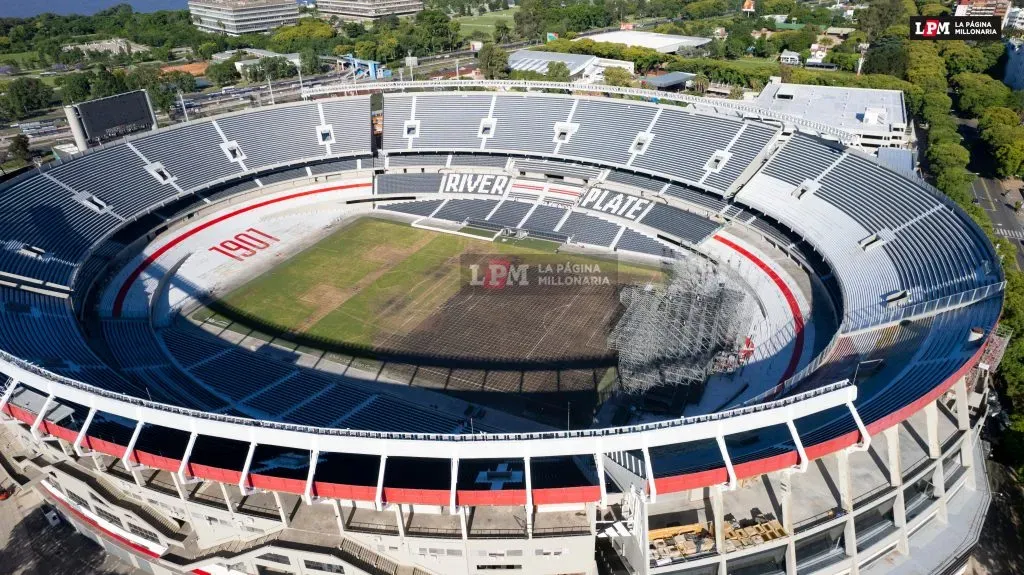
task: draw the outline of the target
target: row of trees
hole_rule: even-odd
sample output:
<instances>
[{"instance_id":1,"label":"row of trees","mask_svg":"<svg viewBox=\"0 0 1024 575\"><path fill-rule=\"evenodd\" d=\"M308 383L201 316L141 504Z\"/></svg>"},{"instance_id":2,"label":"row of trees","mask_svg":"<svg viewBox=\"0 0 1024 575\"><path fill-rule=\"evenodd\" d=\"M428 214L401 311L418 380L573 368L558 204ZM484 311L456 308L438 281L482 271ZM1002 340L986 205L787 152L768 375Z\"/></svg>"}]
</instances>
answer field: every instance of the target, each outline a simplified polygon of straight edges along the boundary
<instances>
[{"instance_id":1,"label":"row of trees","mask_svg":"<svg viewBox=\"0 0 1024 575\"><path fill-rule=\"evenodd\" d=\"M994 162L997 173L1000 177L1024 176L1024 128L1021 124L1021 119L1019 113L1007 107L991 107L983 111L978 125L981 137L985 143Z\"/></svg>"},{"instance_id":2,"label":"row of trees","mask_svg":"<svg viewBox=\"0 0 1024 575\"><path fill-rule=\"evenodd\" d=\"M52 89L39 79L33 78L18 78L5 84L0 84L0 120L7 122L27 118L50 107L54 101L54 94Z\"/></svg>"}]
</instances>

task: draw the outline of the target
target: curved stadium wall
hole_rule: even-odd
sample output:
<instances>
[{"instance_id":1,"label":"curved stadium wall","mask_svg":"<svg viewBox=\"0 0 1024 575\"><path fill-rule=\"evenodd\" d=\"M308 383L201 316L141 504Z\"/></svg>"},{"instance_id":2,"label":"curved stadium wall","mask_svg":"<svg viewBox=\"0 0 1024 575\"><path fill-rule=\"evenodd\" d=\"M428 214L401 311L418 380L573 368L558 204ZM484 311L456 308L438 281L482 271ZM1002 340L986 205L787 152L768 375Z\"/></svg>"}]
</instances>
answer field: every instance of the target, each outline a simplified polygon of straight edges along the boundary
<instances>
[{"instance_id":1,"label":"curved stadium wall","mask_svg":"<svg viewBox=\"0 0 1024 575\"><path fill-rule=\"evenodd\" d=\"M372 149L368 95L271 107L206 119L121 141L9 183L0 191L7 249L0 253L0 370L11 380L4 386L3 411L23 424L18 430L33 451L58 438L65 458L104 461L141 486L141 469L163 473L177 486L195 480L294 497L367 503L376 513L397 506L442 506L452 517L466 517L461 508L526 506L524 530L505 538L542 536L540 506L581 505L593 515L582 536L578 525L548 535L590 540L607 506L613 503L631 509L635 530L613 545L633 567L651 573L780 564L793 573L799 560L813 558L829 573L850 565L869 565L890 543L907 552L912 529L908 497L916 509L946 515L950 492L974 483L970 377L1001 310L1002 278L993 248L969 218L924 182L878 165L872 158L818 137L800 124L722 108L714 100L692 102L690 108L584 96L458 92L385 93L383 146ZM666 205L747 226L825 280L843 321L820 355L744 406L712 414L617 428L484 434L417 433L413 429L344 430L210 413L176 395L159 396L89 349L75 318L88 308L86 295L97 278L126 264L173 221L259 190L266 181L305 180L322 173L342 182L366 182L384 170L416 172L452 168L459 162L480 169L502 172L495 158L545 162L552 173L590 168L591 178L619 182L639 195L658 195ZM822 458L836 454L842 502L832 514L799 525L792 513L782 513L787 540L729 551L722 500L750 478L804 473ZM714 519L715 552L661 557L647 535L674 495L705 491ZM526 479L525 489L463 489L461 477L496 453L518 461ZM868 447L884 442L892 459L885 487L858 493L843 475ZM888 344L858 352L883 366L852 382L831 379L864 335L889 330ZM899 426L923 416L927 458L900 474ZM204 569L212 561L176 548L181 542L161 531L155 562L178 569ZM130 530L126 535L65 496L54 482L45 489L78 520L134 544ZM274 449L303 454L307 464L294 467L252 468ZM823 560L819 552L799 551L842 526L842 552ZM375 200L382 208L399 204L364 183L347 192L352 201ZM566 482L545 479L547 466L580 465L585 472ZM378 558L395 557L429 570L416 554L377 548ZM933 485L923 508L911 489L926 474ZM867 517L871 510L887 504L892 530ZM942 438L941 412L948 414L954 431ZM659 230L681 246L687 241L674 229ZM360 550L340 558L357 569ZM476 539L471 525L458 529L466 541ZM393 531L402 540L417 538L402 526ZM337 467L361 467L363 472L338 472ZM598 543L598 562L610 561Z\"/></svg>"}]
</instances>

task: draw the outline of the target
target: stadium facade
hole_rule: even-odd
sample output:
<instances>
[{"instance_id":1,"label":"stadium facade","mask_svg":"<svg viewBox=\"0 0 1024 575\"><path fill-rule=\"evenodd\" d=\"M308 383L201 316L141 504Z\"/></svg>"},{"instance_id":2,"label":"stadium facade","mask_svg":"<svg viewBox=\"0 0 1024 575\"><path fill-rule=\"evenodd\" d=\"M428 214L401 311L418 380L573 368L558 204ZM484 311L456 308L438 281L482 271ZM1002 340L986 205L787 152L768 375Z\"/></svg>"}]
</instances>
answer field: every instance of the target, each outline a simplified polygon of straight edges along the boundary
<instances>
[{"instance_id":1,"label":"stadium facade","mask_svg":"<svg viewBox=\"0 0 1024 575\"><path fill-rule=\"evenodd\" d=\"M333 97L331 88L308 90L309 101L219 116L140 135L8 182L0 189L5 247L0 253L0 357L5 469L24 488L35 488L81 531L128 561L155 573L646 573L650 574L956 572L966 561L989 501L977 431L984 421L987 376L1006 341L996 330L1004 284L995 250L968 216L914 175L891 171L852 147L854 135L737 103L624 89L610 91L687 103L685 107L634 100L534 93L450 92L444 83L391 84L384 95L382 139L371 134L369 95ZM212 290L223 271L302 239L304 229L374 214L456 233L462 225L554 240L576 249L659 260L685 253L744 271L764 302L766 337L757 336L750 361L714 390L720 399L688 407L684 416L566 430L432 391L382 382L382 371L322 368L302 346L245 348L168 319ZM553 88L549 83L494 83L478 87ZM436 370L434 358L401 358Z\"/></svg>"}]
</instances>

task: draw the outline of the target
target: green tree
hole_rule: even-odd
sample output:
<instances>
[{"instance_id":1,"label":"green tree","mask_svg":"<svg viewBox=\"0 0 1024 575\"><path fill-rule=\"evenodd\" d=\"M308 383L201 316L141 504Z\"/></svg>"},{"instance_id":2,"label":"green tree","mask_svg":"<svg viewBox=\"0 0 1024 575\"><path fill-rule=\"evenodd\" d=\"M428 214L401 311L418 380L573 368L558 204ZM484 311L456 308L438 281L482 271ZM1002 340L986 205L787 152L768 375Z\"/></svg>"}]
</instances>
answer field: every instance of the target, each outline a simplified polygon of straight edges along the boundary
<instances>
[{"instance_id":1,"label":"green tree","mask_svg":"<svg viewBox=\"0 0 1024 575\"><path fill-rule=\"evenodd\" d=\"M27 163L32 159L32 154L29 147L29 137L23 134L16 134L11 140L7 152L9 156Z\"/></svg>"},{"instance_id":2,"label":"green tree","mask_svg":"<svg viewBox=\"0 0 1024 575\"><path fill-rule=\"evenodd\" d=\"M65 75L59 78L59 83L63 104L71 104L84 101L88 99L91 91L91 74L78 72Z\"/></svg>"},{"instance_id":3,"label":"green tree","mask_svg":"<svg viewBox=\"0 0 1024 575\"><path fill-rule=\"evenodd\" d=\"M210 81L219 86L227 86L235 83L240 79L240 75L235 67L234 62L230 61L212 64L206 70L205 75Z\"/></svg>"},{"instance_id":4,"label":"green tree","mask_svg":"<svg viewBox=\"0 0 1024 575\"><path fill-rule=\"evenodd\" d=\"M548 64L546 75L547 81L558 82L570 82L570 71L568 67L565 63L558 61L553 61Z\"/></svg>"},{"instance_id":5,"label":"green tree","mask_svg":"<svg viewBox=\"0 0 1024 575\"><path fill-rule=\"evenodd\" d=\"M115 95L126 91L127 89L123 72L116 74L102 66L96 73L91 85L92 92L90 97L97 98Z\"/></svg>"},{"instance_id":6,"label":"green tree","mask_svg":"<svg viewBox=\"0 0 1024 575\"><path fill-rule=\"evenodd\" d=\"M203 60L209 60L219 49L219 45L215 42L205 42L200 44L196 52Z\"/></svg>"},{"instance_id":7,"label":"green tree","mask_svg":"<svg viewBox=\"0 0 1024 575\"><path fill-rule=\"evenodd\" d=\"M698 73L692 81L692 85L694 90L699 93L702 94L706 92L710 84L708 76L703 73Z\"/></svg>"},{"instance_id":8,"label":"green tree","mask_svg":"<svg viewBox=\"0 0 1024 575\"><path fill-rule=\"evenodd\" d=\"M508 25L504 20L499 20L495 23L493 36L495 42L500 44L510 42L512 31Z\"/></svg>"},{"instance_id":9,"label":"green tree","mask_svg":"<svg viewBox=\"0 0 1024 575\"><path fill-rule=\"evenodd\" d=\"M312 48L305 48L300 54L300 67L303 74L310 75L318 74L320 71L320 59Z\"/></svg>"},{"instance_id":10,"label":"green tree","mask_svg":"<svg viewBox=\"0 0 1024 575\"><path fill-rule=\"evenodd\" d=\"M506 51L493 43L485 43L478 53L477 58L479 68L486 78L491 79L499 79L508 78L508 55Z\"/></svg>"},{"instance_id":11,"label":"green tree","mask_svg":"<svg viewBox=\"0 0 1024 575\"><path fill-rule=\"evenodd\" d=\"M966 72L955 75L951 79L958 94L958 108L973 117L979 117L988 108L1004 106L1011 101L1011 91L1005 84L984 74Z\"/></svg>"},{"instance_id":12,"label":"green tree","mask_svg":"<svg viewBox=\"0 0 1024 575\"><path fill-rule=\"evenodd\" d=\"M605 69L603 74L604 76L605 83L612 86L631 86L633 83L632 75L626 69L619 67L610 67Z\"/></svg>"},{"instance_id":13,"label":"green tree","mask_svg":"<svg viewBox=\"0 0 1024 575\"><path fill-rule=\"evenodd\" d=\"M53 98L53 90L37 78L20 77L7 84L0 99L0 115L19 120L30 116L36 112L48 108Z\"/></svg>"}]
</instances>

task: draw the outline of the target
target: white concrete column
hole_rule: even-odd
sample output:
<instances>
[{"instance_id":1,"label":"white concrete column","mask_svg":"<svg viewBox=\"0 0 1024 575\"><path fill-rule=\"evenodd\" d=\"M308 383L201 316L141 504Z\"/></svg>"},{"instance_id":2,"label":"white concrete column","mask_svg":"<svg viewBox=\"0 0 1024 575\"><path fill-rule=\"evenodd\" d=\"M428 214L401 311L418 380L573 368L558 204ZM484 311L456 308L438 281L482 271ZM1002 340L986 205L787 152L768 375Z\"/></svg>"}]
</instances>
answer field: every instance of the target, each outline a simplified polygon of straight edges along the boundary
<instances>
[{"instance_id":1,"label":"white concrete column","mask_svg":"<svg viewBox=\"0 0 1024 575\"><path fill-rule=\"evenodd\" d=\"M393 504L394 512L396 518L396 522L398 527L399 536L403 539L405 538L405 530L404 517L401 504Z\"/></svg>"},{"instance_id":2,"label":"white concrete column","mask_svg":"<svg viewBox=\"0 0 1024 575\"><path fill-rule=\"evenodd\" d=\"M936 402L932 401L927 404L924 409L926 419L928 454L929 458L936 459L941 456L941 448L939 443L938 428L938 408Z\"/></svg>"},{"instance_id":3,"label":"white concrete column","mask_svg":"<svg viewBox=\"0 0 1024 575\"><path fill-rule=\"evenodd\" d=\"M903 485L902 474L902 469L900 455L900 448L899 423L884 430L887 447L887 462L889 469L889 481L891 486L895 487L899 487Z\"/></svg>"},{"instance_id":4,"label":"white concrete column","mask_svg":"<svg viewBox=\"0 0 1024 575\"><path fill-rule=\"evenodd\" d=\"M724 534L724 499L721 485L715 485L708 488L710 493L714 533L716 549L718 553L724 555L725 551L724 544L725 539Z\"/></svg>"},{"instance_id":5,"label":"white concrete column","mask_svg":"<svg viewBox=\"0 0 1024 575\"><path fill-rule=\"evenodd\" d=\"M288 516L284 508L279 492L273 490L272 492L274 499L279 511L280 517L282 523L285 528L289 527Z\"/></svg>"},{"instance_id":6,"label":"white concrete column","mask_svg":"<svg viewBox=\"0 0 1024 575\"><path fill-rule=\"evenodd\" d=\"M935 497L938 503L938 510L936 517L940 523L944 524L948 523L947 495L945 487L944 469L943 460L940 456L937 461L932 476L932 481Z\"/></svg>"},{"instance_id":7,"label":"white concrete column","mask_svg":"<svg viewBox=\"0 0 1024 575\"><path fill-rule=\"evenodd\" d=\"M853 509L852 485L849 464L849 453L846 449L836 452L840 498L840 506L846 514L846 520L844 528L844 538L846 553L851 559L851 575L856 575L860 572L857 563L857 553L856 536Z\"/></svg>"},{"instance_id":8,"label":"white concrete column","mask_svg":"<svg viewBox=\"0 0 1024 575\"><path fill-rule=\"evenodd\" d=\"M793 474L791 470L783 470L779 475L781 515L782 513L781 522L788 539L785 556L786 571L787 575L797 575L797 566L795 546L795 542L793 514L792 510L793 504Z\"/></svg>"},{"instance_id":9,"label":"white concrete column","mask_svg":"<svg viewBox=\"0 0 1024 575\"><path fill-rule=\"evenodd\" d=\"M221 482L217 482L220 487L225 503L227 509L230 513L232 518L234 518L235 514L231 500L227 489L225 484Z\"/></svg>"},{"instance_id":10,"label":"white concrete column","mask_svg":"<svg viewBox=\"0 0 1024 575\"><path fill-rule=\"evenodd\" d=\"M468 540L468 518L467 520L468 508L465 506L460 506L458 509L458 515L459 515L462 538L464 541Z\"/></svg>"},{"instance_id":11,"label":"white concrete column","mask_svg":"<svg viewBox=\"0 0 1024 575\"><path fill-rule=\"evenodd\" d=\"M534 510L532 488L532 478L530 458L525 456L524 461L524 471L526 494L526 504L525 508L526 516L527 539L532 539L533 527L533 514Z\"/></svg>"},{"instance_id":12,"label":"white concrete column","mask_svg":"<svg viewBox=\"0 0 1024 575\"><path fill-rule=\"evenodd\" d=\"M332 499L331 501L339 531L341 535L345 535L344 517L341 509L340 502L336 499Z\"/></svg>"},{"instance_id":13,"label":"white concrete column","mask_svg":"<svg viewBox=\"0 0 1024 575\"><path fill-rule=\"evenodd\" d=\"M969 406L970 384L965 375L954 385L956 405L956 416L958 429L962 431L966 431L970 429Z\"/></svg>"}]
</instances>

